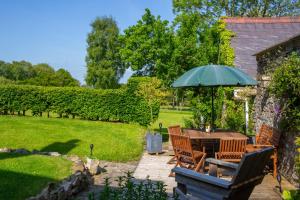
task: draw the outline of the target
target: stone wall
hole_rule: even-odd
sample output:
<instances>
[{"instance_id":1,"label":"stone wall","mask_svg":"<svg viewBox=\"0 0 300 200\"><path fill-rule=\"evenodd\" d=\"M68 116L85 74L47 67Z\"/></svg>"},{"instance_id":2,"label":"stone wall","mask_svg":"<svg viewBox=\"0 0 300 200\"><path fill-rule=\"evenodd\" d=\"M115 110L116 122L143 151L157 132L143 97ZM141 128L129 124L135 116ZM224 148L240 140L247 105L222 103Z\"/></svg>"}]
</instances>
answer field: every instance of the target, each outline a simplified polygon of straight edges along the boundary
<instances>
[{"instance_id":1,"label":"stone wall","mask_svg":"<svg viewBox=\"0 0 300 200\"><path fill-rule=\"evenodd\" d=\"M265 123L273 127L280 129L279 125L280 119L280 102L283 99L277 99L269 93L268 86L271 80L271 75L274 70L282 63L283 59L287 57L290 53L295 51L300 52L300 36L273 48L266 51L258 54L256 57L258 65L258 69L257 82L258 80L257 94L255 100L255 114L254 119L256 132L258 133L260 128L263 123ZM278 160L279 168L280 173L285 177L292 183L298 186L299 182L299 177L296 173L295 166L295 158L297 153L296 149L295 140L297 136L300 137L300 132L296 132L292 133L284 130L280 130L281 136L279 147L279 156Z\"/></svg>"}]
</instances>

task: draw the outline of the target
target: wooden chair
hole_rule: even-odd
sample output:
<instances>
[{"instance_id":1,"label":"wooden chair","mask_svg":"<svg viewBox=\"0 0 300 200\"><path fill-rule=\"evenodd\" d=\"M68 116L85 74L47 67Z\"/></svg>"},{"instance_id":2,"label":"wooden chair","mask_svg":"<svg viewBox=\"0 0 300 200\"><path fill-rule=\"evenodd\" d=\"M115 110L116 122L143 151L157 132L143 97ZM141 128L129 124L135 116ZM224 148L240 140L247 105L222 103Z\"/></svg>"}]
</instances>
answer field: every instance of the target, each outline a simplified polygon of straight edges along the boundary
<instances>
[{"instance_id":1,"label":"wooden chair","mask_svg":"<svg viewBox=\"0 0 300 200\"><path fill-rule=\"evenodd\" d=\"M273 176L276 177L277 175L278 152L278 148L281 134L280 134L279 130L267 125L264 122L261 127L259 132L256 136L256 144L248 144L247 147L247 151L254 151L258 150L262 148L271 147L271 146L274 147L274 152L271 158L273 161Z\"/></svg>"},{"instance_id":2,"label":"wooden chair","mask_svg":"<svg viewBox=\"0 0 300 200\"><path fill-rule=\"evenodd\" d=\"M203 167L206 155L205 150L203 148L203 152L194 150L193 151L191 141L189 136L179 135L175 135L171 134L171 139L176 159L176 163L175 167L179 165L180 167L189 168L193 169L198 172L200 171L201 167Z\"/></svg>"},{"instance_id":3,"label":"wooden chair","mask_svg":"<svg viewBox=\"0 0 300 200\"><path fill-rule=\"evenodd\" d=\"M221 139L220 142L219 152L216 152L215 154L215 158L229 162L240 162L241 159L243 155L246 151L247 139Z\"/></svg>"},{"instance_id":4,"label":"wooden chair","mask_svg":"<svg viewBox=\"0 0 300 200\"><path fill-rule=\"evenodd\" d=\"M213 200L223 200L248 199L256 185L261 183L265 175L264 170L269 158L273 152L273 147L269 147L258 151L245 154L239 164L232 163L214 159L206 159L207 162L216 164L221 167L230 168L234 170L235 172L231 180L230 181L222 179L212 176L203 174L187 169L177 167L172 170L175 174L175 181L177 182L177 186L174 191L179 195L179 199L190 199Z\"/></svg>"},{"instance_id":5,"label":"wooden chair","mask_svg":"<svg viewBox=\"0 0 300 200\"><path fill-rule=\"evenodd\" d=\"M169 141L169 151L173 151L172 143L171 140L171 136L170 136L171 134L176 135L182 135L182 131L180 125L173 125L175 126L170 126L168 127ZM169 164L174 164L176 161L176 157L175 155L166 163Z\"/></svg>"}]
</instances>

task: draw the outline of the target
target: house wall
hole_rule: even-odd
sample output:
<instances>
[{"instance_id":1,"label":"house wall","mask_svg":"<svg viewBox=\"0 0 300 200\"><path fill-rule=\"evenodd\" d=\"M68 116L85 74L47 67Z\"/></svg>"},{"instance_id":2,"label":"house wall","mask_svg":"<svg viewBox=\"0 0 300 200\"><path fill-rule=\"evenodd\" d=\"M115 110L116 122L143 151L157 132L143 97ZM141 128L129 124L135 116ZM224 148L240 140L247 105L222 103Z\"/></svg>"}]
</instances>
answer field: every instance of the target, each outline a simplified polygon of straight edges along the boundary
<instances>
[{"instance_id":1,"label":"house wall","mask_svg":"<svg viewBox=\"0 0 300 200\"><path fill-rule=\"evenodd\" d=\"M258 65L257 72L257 78L258 82L257 93L255 100L255 114L254 119L256 132L258 133L261 125L264 123L276 128L279 128L280 114L279 107L281 99L277 99L268 92L268 86L271 80L271 76L270 76L276 67L280 66L284 58L286 58L291 52L296 51L300 53L300 37L297 37L281 45L260 54L256 56L257 61ZM284 130L280 130L281 136L279 147L279 159L278 157L279 165L279 172L286 178L297 186L300 182L299 175L296 173L295 158L297 154L296 146L294 142L296 138L300 136L300 132L288 132Z\"/></svg>"}]
</instances>

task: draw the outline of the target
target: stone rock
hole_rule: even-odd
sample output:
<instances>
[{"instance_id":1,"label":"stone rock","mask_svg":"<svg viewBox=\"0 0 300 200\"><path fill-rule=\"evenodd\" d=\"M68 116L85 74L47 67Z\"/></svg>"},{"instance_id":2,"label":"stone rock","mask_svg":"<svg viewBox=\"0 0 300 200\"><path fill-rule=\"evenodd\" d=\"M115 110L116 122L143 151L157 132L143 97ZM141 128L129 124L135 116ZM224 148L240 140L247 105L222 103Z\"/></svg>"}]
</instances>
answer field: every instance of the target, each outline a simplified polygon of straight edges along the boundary
<instances>
[{"instance_id":1,"label":"stone rock","mask_svg":"<svg viewBox=\"0 0 300 200\"><path fill-rule=\"evenodd\" d=\"M90 180L90 176L89 173L81 172L76 172L76 173L72 175L68 178L61 182L56 184L54 183L49 183L47 187L43 189L41 193L34 197L31 197L26 200L61 200L72 199L73 196L85 189L91 184Z\"/></svg>"},{"instance_id":2,"label":"stone rock","mask_svg":"<svg viewBox=\"0 0 300 200\"><path fill-rule=\"evenodd\" d=\"M100 162L99 160L87 158L87 162L85 166L89 171L91 174L92 175L96 175L100 173L101 173Z\"/></svg>"},{"instance_id":3,"label":"stone rock","mask_svg":"<svg viewBox=\"0 0 300 200\"><path fill-rule=\"evenodd\" d=\"M61 156L61 154L57 152L48 152L48 155L51 156L57 157Z\"/></svg>"},{"instance_id":4,"label":"stone rock","mask_svg":"<svg viewBox=\"0 0 300 200\"><path fill-rule=\"evenodd\" d=\"M84 163L80 160L81 161L77 161L73 163L72 169L74 173L78 172L79 171L84 171L85 170Z\"/></svg>"},{"instance_id":5,"label":"stone rock","mask_svg":"<svg viewBox=\"0 0 300 200\"><path fill-rule=\"evenodd\" d=\"M40 154L41 152L35 149L34 150L33 149L31 153L34 154Z\"/></svg>"},{"instance_id":6,"label":"stone rock","mask_svg":"<svg viewBox=\"0 0 300 200\"><path fill-rule=\"evenodd\" d=\"M0 152L3 153L8 153L12 152L12 149L6 148L7 147L3 148L0 148Z\"/></svg>"},{"instance_id":7,"label":"stone rock","mask_svg":"<svg viewBox=\"0 0 300 200\"><path fill-rule=\"evenodd\" d=\"M69 161L75 162L79 161L82 162L79 156L73 155L69 156L67 156L66 159L71 160Z\"/></svg>"},{"instance_id":8,"label":"stone rock","mask_svg":"<svg viewBox=\"0 0 300 200\"><path fill-rule=\"evenodd\" d=\"M14 152L16 153L23 154L27 154L31 153L27 150L22 148L20 149L16 149Z\"/></svg>"}]
</instances>

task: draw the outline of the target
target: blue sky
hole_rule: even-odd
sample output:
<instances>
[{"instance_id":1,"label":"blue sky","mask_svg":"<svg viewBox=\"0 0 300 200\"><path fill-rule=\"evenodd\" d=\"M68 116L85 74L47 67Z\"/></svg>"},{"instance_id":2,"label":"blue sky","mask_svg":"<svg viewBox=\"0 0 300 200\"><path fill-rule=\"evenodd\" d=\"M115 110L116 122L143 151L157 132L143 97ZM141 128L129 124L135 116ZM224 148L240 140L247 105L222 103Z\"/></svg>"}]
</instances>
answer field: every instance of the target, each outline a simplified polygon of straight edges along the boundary
<instances>
[{"instance_id":1,"label":"blue sky","mask_svg":"<svg viewBox=\"0 0 300 200\"><path fill-rule=\"evenodd\" d=\"M0 59L10 63L13 60L25 60L34 63L47 63L56 68L64 68L71 72L72 75L83 83L86 72L85 64L86 48L86 39L87 35L90 30L90 23L98 16L111 16L115 18L121 31L134 24L140 19L144 12L144 8L150 8L152 13L170 21L174 18L172 11L172 0L0 0L0 23L1 27L0 34Z\"/></svg>"}]
</instances>

